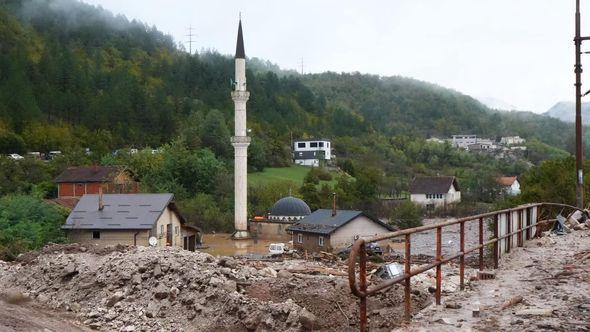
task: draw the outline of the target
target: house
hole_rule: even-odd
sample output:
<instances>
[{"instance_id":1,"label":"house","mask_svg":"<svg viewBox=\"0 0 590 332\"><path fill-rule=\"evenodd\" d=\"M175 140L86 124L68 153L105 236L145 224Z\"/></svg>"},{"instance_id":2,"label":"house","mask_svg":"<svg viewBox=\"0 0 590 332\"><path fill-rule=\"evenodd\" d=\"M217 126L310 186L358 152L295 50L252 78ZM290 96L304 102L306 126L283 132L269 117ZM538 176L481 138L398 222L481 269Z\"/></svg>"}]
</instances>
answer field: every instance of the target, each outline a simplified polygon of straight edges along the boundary
<instances>
[{"instance_id":1,"label":"house","mask_svg":"<svg viewBox=\"0 0 590 332\"><path fill-rule=\"evenodd\" d=\"M496 182L500 185L506 194L513 196L519 195L521 191L520 186L520 184L516 176L503 176L505 177L500 177L496 178Z\"/></svg>"},{"instance_id":2,"label":"house","mask_svg":"<svg viewBox=\"0 0 590 332\"><path fill-rule=\"evenodd\" d=\"M98 194L101 187L104 193L135 193L139 192L139 185L135 180L132 173L126 168L118 166L83 166L81 167L70 167L63 171L54 181L58 186L58 198L62 199L79 198L86 194Z\"/></svg>"},{"instance_id":3,"label":"house","mask_svg":"<svg viewBox=\"0 0 590 332\"><path fill-rule=\"evenodd\" d=\"M312 139L308 140L296 140L293 144L293 159L295 164L301 165L318 167L322 161L328 161L332 159L331 148L331 144L330 140L324 139Z\"/></svg>"},{"instance_id":4,"label":"house","mask_svg":"<svg viewBox=\"0 0 590 332\"><path fill-rule=\"evenodd\" d=\"M461 194L457 179L453 176L439 176L435 177L416 177L412 182L410 186L410 200L414 203L429 208L446 207L461 201Z\"/></svg>"},{"instance_id":5,"label":"house","mask_svg":"<svg viewBox=\"0 0 590 332\"><path fill-rule=\"evenodd\" d=\"M521 145L527 142L526 141L525 139L520 137L521 136L509 136L505 137L501 137L500 142L501 144L506 145Z\"/></svg>"},{"instance_id":6,"label":"house","mask_svg":"<svg viewBox=\"0 0 590 332\"><path fill-rule=\"evenodd\" d=\"M466 149L469 145L478 143L477 142L477 135L453 135L452 138L452 142L451 142L453 147Z\"/></svg>"},{"instance_id":7,"label":"house","mask_svg":"<svg viewBox=\"0 0 590 332\"><path fill-rule=\"evenodd\" d=\"M69 240L73 242L106 245L117 245L115 244L146 246L150 245L150 238L155 238L156 246L174 246L193 251L200 242L201 233L199 229L189 225L182 216L173 200L173 194L166 193L164 194L88 194L83 196L71 212L62 228L67 232Z\"/></svg>"},{"instance_id":8,"label":"house","mask_svg":"<svg viewBox=\"0 0 590 332\"><path fill-rule=\"evenodd\" d=\"M326 209L319 209L304 218L287 229L292 233L293 246L295 249L304 250L312 252L325 251L331 251L347 247L352 244L355 240L385 233L392 231L391 227L377 219L370 216L361 211Z\"/></svg>"}]
</instances>

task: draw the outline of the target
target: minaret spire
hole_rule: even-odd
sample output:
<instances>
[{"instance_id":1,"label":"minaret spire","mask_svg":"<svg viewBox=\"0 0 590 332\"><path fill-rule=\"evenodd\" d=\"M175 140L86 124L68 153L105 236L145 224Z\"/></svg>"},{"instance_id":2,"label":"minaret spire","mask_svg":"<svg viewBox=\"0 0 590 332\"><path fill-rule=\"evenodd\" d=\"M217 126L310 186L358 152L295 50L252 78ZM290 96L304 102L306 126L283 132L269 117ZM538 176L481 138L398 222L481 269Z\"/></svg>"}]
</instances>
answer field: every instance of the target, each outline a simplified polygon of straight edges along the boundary
<instances>
[{"instance_id":1,"label":"minaret spire","mask_svg":"<svg viewBox=\"0 0 590 332\"><path fill-rule=\"evenodd\" d=\"M238 29L238 33L237 40L235 58L238 59L245 59L245 52L244 47L243 36L241 20L241 14L240 12L240 17Z\"/></svg>"}]
</instances>

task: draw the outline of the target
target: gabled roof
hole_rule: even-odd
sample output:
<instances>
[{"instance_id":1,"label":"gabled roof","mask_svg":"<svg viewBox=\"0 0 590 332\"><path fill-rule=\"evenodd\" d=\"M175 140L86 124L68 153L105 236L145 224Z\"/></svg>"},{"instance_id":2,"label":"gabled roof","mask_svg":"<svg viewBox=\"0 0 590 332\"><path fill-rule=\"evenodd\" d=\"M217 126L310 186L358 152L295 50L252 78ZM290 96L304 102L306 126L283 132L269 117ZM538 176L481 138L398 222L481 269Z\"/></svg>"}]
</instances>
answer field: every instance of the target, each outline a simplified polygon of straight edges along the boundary
<instances>
[{"instance_id":1,"label":"gabled roof","mask_svg":"<svg viewBox=\"0 0 590 332\"><path fill-rule=\"evenodd\" d=\"M103 199L104 209L98 210L99 199L99 195L84 195L69 215L63 228L64 229L151 229L155 224L167 207L176 213L182 223L187 223L180 214L175 204L172 202L173 194L169 193L164 194L104 194Z\"/></svg>"},{"instance_id":2,"label":"gabled roof","mask_svg":"<svg viewBox=\"0 0 590 332\"><path fill-rule=\"evenodd\" d=\"M410 186L410 194L441 194L448 193L451 186L454 186L456 191L460 191L456 178L457 177L451 176L440 176L436 177L416 177L413 181Z\"/></svg>"},{"instance_id":3,"label":"gabled roof","mask_svg":"<svg viewBox=\"0 0 590 332\"><path fill-rule=\"evenodd\" d=\"M126 169L120 166L81 166L79 167L70 167L63 171L54 181L57 183L78 182L76 183L99 182L109 182Z\"/></svg>"},{"instance_id":4,"label":"gabled roof","mask_svg":"<svg viewBox=\"0 0 590 332\"><path fill-rule=\"evenodd\" d=\"M393 230L390 226L377 219L370 216L361 211L349 210L337 210L336 216L332 216L332 209L318 209L287 229L290 231L312 233L316 234L329 235L352 220L360 216L364 216L389 230Z\"/></svg>"},{"instance_id":5,"label":"gabled roof","mask_svg":"<svg viewBox=\"0 0 590 332\"><path fill-rule=\"evenodd\" d=\"M512 186L517 179L517 177L515 176L509 177L503 176L505 177L500 177L496 178L496 181L499 185L504 186Z\"/></svg>"}]
</instances>

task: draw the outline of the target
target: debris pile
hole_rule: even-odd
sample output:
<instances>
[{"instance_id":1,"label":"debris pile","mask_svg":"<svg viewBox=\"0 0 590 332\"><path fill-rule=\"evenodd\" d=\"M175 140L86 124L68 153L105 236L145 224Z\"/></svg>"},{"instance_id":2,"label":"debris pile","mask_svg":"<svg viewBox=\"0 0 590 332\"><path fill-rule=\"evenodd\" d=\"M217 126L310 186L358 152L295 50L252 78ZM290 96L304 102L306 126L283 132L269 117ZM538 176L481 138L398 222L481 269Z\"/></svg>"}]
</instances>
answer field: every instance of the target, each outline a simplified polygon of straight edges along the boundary
<instances>
[{"instance_id":1,"label":"debris pile","mask_svg":"<svg viewBox=\"0 0 590 332\"><path fill-rule=\"evenodd\" d=\"M358 322L358 299L349 293L345 264L327 266L322 262L291 260L280 262L260 262L228 257L216 258L206 253L185 251L177 248L119 247L98 250L75 245L52 245L22 257L18 263L0 263L0 294L12 289L21 293L23 297L59 312L73 313L80 324L93 329L114 331L251 330L335 330L356 329ZM375 312L370 325L391 328L401 323L402 309L398 304L403 302L402 290L395 288L370 301L370 308ZM430 302L429 293L417 293L413 295L418 310Z\"/></svg>"}]
</instances>

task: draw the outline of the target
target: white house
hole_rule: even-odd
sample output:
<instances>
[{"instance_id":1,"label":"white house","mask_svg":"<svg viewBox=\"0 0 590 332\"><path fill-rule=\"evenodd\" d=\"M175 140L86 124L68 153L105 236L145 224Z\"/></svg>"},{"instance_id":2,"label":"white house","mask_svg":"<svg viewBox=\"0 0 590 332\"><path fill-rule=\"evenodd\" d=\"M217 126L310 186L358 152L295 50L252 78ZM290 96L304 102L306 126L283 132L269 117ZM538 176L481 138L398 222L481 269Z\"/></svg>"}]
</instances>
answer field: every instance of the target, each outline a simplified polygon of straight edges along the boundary
<instances>
[{"instance_id":1,"label":"white house","mask_svg":"<svg viewBox=\"0 0 590 332\"><path fill-rule=\"evenodd\" d=\"M324 139L311 139L309 140L298 140L294 141L293 150L293 157L295 164L307 166L314 166L316 167L320 165L321 160L328 161L332 158L331 149L331 144L330 140Z\"/></svg>"},{"instance_id":2,"label":"white house","mask_svg":"<svg viewBox=\"0 0 590 332\"><path fill-rule=\"evenodd\" d=\"M477 139L477 135L453 135L452 138L452 146L454 147L466 149L469 145L476 144L478 140Z\"/></svg>"},{"instance_id":3,"label":"white house","mask_svg":"<svg viewBox=\"0 0 590 332\"><path fill-rule=\"evenodd\" d=\"M509 136L505 137L502 137L500 141L501 144L508 145L518 145L523 144L527 141L525 139L518 136Z\"/></svg>"},{"instance_id":4,"label":"white house","mask_svg":"<svg viewBox=\"0 0 590 332\"><path fill-rule=\"evenodd\" d=\"M457 179L453 176L441 176L439 177L416 177L412 182L410 186L410 200L414 203L429 208L445 207L457 203L461 202L461 194Z\"/></svg>"},{"instance_id":5,"label":"white house","mask_svg":"<svg viewBox=\"0 0 590 332\"><path fill-rule=\"evenodd\" d=\"M516 176L511 176L513 177L500 177L496 178L496 182L502 187L506 194L514 196L520 194L521 190L519 181L518 181Z\"/></svg>"}]
</instances>

